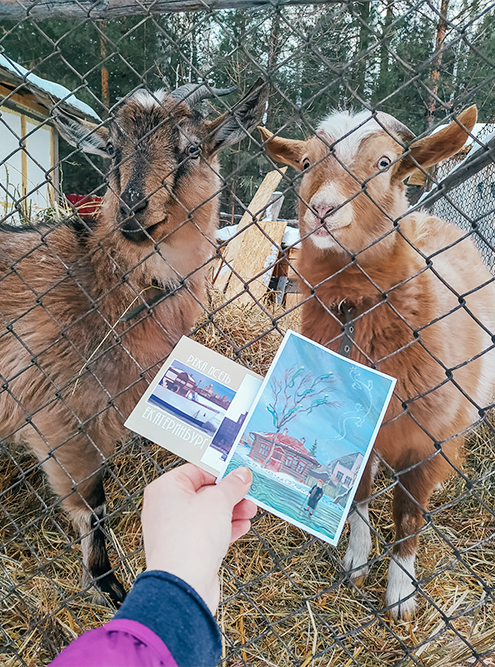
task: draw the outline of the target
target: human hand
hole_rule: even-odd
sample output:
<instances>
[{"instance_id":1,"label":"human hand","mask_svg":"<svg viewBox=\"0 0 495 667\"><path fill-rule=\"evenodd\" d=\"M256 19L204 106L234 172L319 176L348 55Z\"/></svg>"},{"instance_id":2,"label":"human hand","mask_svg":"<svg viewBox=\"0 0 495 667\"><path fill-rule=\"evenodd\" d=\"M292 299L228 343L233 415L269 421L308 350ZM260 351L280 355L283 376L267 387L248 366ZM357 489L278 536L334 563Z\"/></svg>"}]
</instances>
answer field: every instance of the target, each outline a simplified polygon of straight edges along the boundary
<instances>
[{"instance_id":1,"label":"human hand","mask_svg":"<svg viewBox=\"0 0 495 667\"><path fill-rule=\"evenodd\" d=\"M247 468L237 468L215 485L215 477L191 464L186 464L165 474L146 487L142 515L143 537L148 570L161 570L176 575L191 585L205 601L211 611L215 613L219 600L218 570L230 544L248 531L250 527L250 520L256 513L256 505L244 497L251 486L252 474Z\"/></svg>"}]
</instances>

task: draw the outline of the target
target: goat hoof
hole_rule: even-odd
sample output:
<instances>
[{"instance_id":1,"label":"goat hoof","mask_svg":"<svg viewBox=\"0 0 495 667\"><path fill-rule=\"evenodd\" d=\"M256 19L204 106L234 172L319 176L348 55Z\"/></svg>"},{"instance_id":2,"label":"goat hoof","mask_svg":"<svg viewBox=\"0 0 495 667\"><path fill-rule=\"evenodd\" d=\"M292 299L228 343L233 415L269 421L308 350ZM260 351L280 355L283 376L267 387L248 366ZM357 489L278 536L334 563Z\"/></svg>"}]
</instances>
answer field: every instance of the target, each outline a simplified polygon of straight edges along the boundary
<instances>
[{"instance_id":1,"label":"goat hoof","mask_svg":"<svg viewBox=\"0 0 495 667\"><path fill-rule=\"evenodd\" d=\"M355 578L351 578L351 582L358 588L360 589L363 588L365 579L365 575L362 575Z\"/></svg>"},{"instance_id":2,"label":"goat hoof","mask_svg":"<svg viewBox=\"0 0 495 667\"><path fill-rule=\"evenodd\" d=\"M123 602L127 594L126 590L125 590L113 573L112 575L109 575L110 581L109 579L107 592L112 602L116 608L119 608Z\"/></svg>"},{"instance_id":3,"label":"goat hoof","mask_svg":"<svg viewBox=\"0 0 495 667\"><path fill-rule=\"evenodd\" d=\"M356 568L357 563L350 558L347 558L347 553L345 559L344 557L343 565L348 578L351 583L355 585L359 588L362 588L367 575L368 575L369 569L368 565L361 566Z\"/></svg>"},{"instance_id":4,"label":"goat hoof","mask_svg":"<svg viewBox=\"0 0 495 667\"><path fill-rule=\"evenodd\" d=\"M96 582L95 584L100 593L99 597L103 599L106 606L113 606L118 609L124 601L127 593L116 577L113 573L109 573Z\"/></svg>"},{"instance_id":5,"label":"goat hoof","mask_svg":"<svg viewBox=\"0 0 495 667\"><path fill-rule=\"evenodd\" d=\"M416 600L414 594L409 593L409 597L399 597L391 600L390 591L387 591L386 602L387 606L391 607L386 613L387 618L392 621L399 621L410 622L414 619L416 608Z\"/></svg>"},{"instance_id":6,"label":"goat hoof","mask_svg":"<svg viewBox=\"0 0 495 667\"><path fill-rule=\"evenodd\" d=\"M416 599L415 597L417 586L414 576L414 556L402 557L396 555L392 557L389 567L388 580L388 585L386 595L386 606L390 608L388 613L394 620L410 621L414 618L416 607Z\"/></svg>"},{"instance_id":7,"label":"goat hoof","mask_svg":"<svg viewBox=\"0 0 495 667\"><path fill-rule=\"evenodd\" d=\"M415 605L413 609L402 609L400 604L399 607L388 610L385 614L385 618L390 622L413 622L415 615Z\"/></svg>"}]
</instances>

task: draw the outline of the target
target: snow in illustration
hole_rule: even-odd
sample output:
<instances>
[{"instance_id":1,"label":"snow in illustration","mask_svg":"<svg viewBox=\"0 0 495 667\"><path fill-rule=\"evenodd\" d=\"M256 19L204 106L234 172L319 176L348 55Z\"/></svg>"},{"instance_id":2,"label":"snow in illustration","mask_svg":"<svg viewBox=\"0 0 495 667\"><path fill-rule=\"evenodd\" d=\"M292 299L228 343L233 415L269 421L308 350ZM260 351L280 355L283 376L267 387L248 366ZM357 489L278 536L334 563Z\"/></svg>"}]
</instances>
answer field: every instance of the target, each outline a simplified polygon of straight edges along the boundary
<instances>
[{"instance_id":1,"label":"snow in illustration","mask_svg":"<svg viewBox=\"0 0 495 667\"><path fill-rule=\"evenodd\" d=\"M228 463L225 474L242 465L249 467L253 473L253 483L249 496L259 505L332 544L337 543L358 484L367 461L395 384L395 379L342 357L294 332L288 332L269 370L257 399L249 413L238 442Z\"/></svg>"}]
</instances>

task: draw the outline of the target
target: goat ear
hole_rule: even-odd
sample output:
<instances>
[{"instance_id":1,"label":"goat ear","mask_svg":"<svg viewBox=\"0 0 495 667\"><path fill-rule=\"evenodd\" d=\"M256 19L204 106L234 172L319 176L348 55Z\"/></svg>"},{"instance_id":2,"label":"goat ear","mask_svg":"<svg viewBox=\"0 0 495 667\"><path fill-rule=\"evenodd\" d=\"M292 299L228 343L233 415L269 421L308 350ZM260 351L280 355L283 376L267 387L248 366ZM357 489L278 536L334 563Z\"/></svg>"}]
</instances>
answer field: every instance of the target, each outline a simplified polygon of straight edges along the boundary
<instances>
[{"instance_id":1,"label":"goat ear","mask_svg":"<svg viewBox=\"0 0 495 667\"><path fill-rule=\"evenodd\" d=\"M306 151L305 146L306 142L301 140L293 140L275 136L270 131L263 127L258 127L265 145L265 149L268 155L275 161L287 164L301 171L303 170L301 160Z\"/></svg>"},{"instance_id":2,"label":"goat ear","mask_svg":"<svg viewBox=\"0 0 495 667\"><path fill-rule=\"evenodd\" d=\"M268 86L260 77L248 92L231 111L220 116L216 119L207 123L207 128L211 137L212 145L211 154L215 153L219 150L227 146L233 145L243 139L246 134L251 132L261 120L265 111L268 95Z\"/></svg>"},{"instance_id":3,"label":"goat ear","mask_svg":"<svg viewBox=\"0 0 495 667\"><path fill-rule=\"evenodd\" d=\"M99 126L62 111L54 106L51 111L56 127L63 138L72 146L80 149L85 152L94 154L109 158L110 156L107 151L107 145L109 137L109 129Z\"/></svg>"},{"instance_id":4,"label":"goat ear","mask_svg":"<svg viewBox=\"0 0 495 667\"><path fill-rule=\"evenodd\" d=\"M410 151L403 159L399 161L396 170L395 177L403 180L415 170L420 165L424 170L457 153L465 143L477 120L477 107L473 105L465 110L445 128L431 135L411 144Z\"/></svg>"}]
</instances>

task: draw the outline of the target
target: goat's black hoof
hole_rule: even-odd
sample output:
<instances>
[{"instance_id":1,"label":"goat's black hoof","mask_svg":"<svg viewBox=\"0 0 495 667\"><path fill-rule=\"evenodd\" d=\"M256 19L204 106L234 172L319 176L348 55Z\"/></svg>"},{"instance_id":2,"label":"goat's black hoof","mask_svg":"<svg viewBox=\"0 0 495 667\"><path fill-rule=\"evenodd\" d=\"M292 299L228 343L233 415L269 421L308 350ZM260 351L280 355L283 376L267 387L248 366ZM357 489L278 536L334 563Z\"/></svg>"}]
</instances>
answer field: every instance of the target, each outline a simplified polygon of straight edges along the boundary
<instances>
[{"instance_id":1,"label":"goat's black hoof","mask_svg":"<svg viewBox=\"0 0 495 667\"><path fill-rule=\"evenodd\" d=\"M112 604L118 609L123 602L127 594L123 587L116 577L114 573L109 573L103 577L97 582L97 586L104 596L111 601Z\"/></svg>"}]
</instances>

